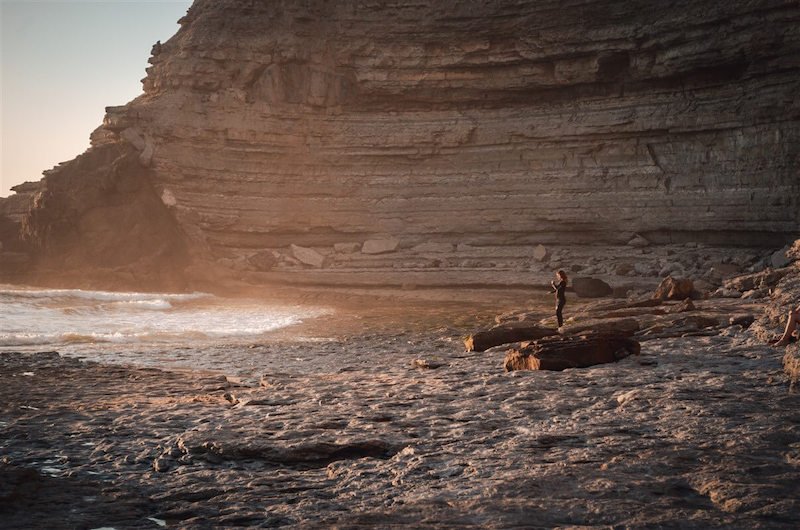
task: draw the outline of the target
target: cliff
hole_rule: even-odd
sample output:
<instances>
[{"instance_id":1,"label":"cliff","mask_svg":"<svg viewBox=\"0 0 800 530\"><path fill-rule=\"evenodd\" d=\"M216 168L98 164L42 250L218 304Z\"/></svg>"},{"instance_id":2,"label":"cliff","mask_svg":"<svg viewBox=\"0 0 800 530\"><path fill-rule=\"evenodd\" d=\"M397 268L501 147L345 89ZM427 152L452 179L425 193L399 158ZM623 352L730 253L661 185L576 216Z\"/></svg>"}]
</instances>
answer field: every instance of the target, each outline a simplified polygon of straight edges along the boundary
<instances>
[{"instance_id":1,"label":"cliff","mask_svg":"<svg viewBox=\"0 0 800 530\"><path fill-rule=\"evenodd\" d=\"M309 281L327 283L507 283L526 274L534 245L624 245L638 233L654 244L696 242L720 245L780 245L797 235L800 221L800 6L794 0L677 1L666 4L640 0L394 2L195 0L174 38L153 48L142 95L123 107L110 107L88 153L44 177L47 200L38 200L20 225L45 255L70 255L74 265L98 266L97 249L107 256L124 247L113 265L163 271L165 248L182 249L166 261L196 277L227 270L253 281ZM96 189L123 156L139 190L124 201L103 201L97 194L73 212L69 238L53 225L80 188ZM109 233L102 248L94 244L99 228ZM120 227L125 237L111 236Z\"/></svg>"}]
</instances>

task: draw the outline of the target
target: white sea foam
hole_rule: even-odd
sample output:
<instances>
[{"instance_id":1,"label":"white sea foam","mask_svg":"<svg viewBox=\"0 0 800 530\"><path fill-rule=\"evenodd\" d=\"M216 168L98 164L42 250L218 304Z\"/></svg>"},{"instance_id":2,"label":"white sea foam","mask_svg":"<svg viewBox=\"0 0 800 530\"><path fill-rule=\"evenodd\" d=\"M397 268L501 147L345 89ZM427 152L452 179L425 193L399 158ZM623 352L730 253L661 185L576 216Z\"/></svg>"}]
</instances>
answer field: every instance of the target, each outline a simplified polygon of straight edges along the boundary
<instances>
[{"instance_id":1,"label":"white sea foam","mask_svg":"<svg viewBox=\"0 0 800 530\"><path fill-rule=\"evenodd\" d=\"M6 296L18 298L42 298L46 299L69 298L79 298L87 300L110 301L149 301L159 299L182 301L213 297L211 294L199 292L191 293L151 293L129 292L95 291L88 291L77 289L44 289L7 287L0 289L0 297Z\"/></svg>"},{"instance_id":2,"label":"white sea foam","mask_svg":"<svg viewBox=\"0 0 800 530\"><path fill-rule=\"evenodd\" d=\"M118 293L103 291L86 291L71 289L38 289L0 286L0 347L90 344L191 343L195 341L254 337L324 313L323 309L266 304L256 300L224 299L205 293L180 294L170 293Z\"/></svg>"}]
</instances>

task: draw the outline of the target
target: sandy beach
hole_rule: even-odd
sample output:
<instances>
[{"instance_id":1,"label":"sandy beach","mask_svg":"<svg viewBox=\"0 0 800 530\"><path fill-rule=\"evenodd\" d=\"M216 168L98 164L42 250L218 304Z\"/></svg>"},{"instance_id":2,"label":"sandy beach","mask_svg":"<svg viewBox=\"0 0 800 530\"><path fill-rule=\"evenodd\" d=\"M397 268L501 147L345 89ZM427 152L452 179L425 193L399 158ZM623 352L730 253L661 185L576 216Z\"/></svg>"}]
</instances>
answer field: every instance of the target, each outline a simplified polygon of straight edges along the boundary
<instances>
[{"instance_id":1,"label":"sandy beach","mask_svg":"<svg viewBox=\"0 0 800 530\"><path fill-rule=\"evenodd\" d=\"M369 312L359 321L349 312L280 334L263 343L227 348L254 364L277 355L286 362L265 363L257 379L206 370L172 370L91 362L50 353L0 354L2 451L0 511L7 528L104 528L215 527L374 528L690 527L795 528L800 522L800 409L782 368L783 350L758 343L739 325L706 335L644 340L641 353L612 364L560 372L504 372L502 365L505 348L464 353L463 333L491 323L489 307L471 314L447 305L427 304L416 312L406 306Z\"/></svg>"}]
</instances>

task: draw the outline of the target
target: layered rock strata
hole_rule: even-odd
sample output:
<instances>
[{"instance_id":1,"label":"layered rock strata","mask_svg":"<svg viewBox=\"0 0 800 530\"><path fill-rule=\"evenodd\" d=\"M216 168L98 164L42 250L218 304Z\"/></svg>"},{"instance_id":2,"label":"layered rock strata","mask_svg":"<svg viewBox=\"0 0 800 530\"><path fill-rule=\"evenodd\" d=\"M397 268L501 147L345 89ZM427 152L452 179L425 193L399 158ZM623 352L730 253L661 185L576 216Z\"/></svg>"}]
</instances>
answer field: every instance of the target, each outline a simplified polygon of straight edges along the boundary
<instances>
[{"instance_id":1,"label":"layered rock strata","mask_svg":"<svg viewBox=\"0 0 800 530\"><path fill-rule=\"evenodd\" d=\"M800 5L788 0L714 2L680 1L656 6L646 1L579 0L567 6L559 2L474 1L397 3L323 2L283 3L236 0L196 0L172 40L154 46L142 95L125 106L109 108L102 128L94 136L95 144L135 150L149 185L168 211L170 229L179 233L200 272L213 265L254 274L249 280L380 283L394 270L397 283L481 283L484 265L459 249L481 248L494 258L510 247L526 249L512 260L510 270L530 262L535 244L624 244L631 241L780 245L798 232L800 146ZM442 269L469 270L467 280L437 279ZM353 281L352 270L378 272ZM407 271L423 273L405 279Z\"/></svg>"}]
</instances>

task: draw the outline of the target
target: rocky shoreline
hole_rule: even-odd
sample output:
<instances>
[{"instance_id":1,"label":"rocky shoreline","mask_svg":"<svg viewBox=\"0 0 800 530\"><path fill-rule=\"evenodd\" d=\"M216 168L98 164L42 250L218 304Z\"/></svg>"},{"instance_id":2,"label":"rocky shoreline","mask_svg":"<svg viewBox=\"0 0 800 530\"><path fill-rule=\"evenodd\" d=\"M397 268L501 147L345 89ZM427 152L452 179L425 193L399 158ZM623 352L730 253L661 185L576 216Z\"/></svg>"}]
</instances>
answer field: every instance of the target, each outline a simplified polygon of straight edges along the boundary
<instances>
[{"instance_id":1,"label":"rocky shoreline","mask_svg":"<svg viewBox=\"0 0 800 530\"><path fill-rule=\"evenodd\" d=\"M643 339L640 353L611 364L561 372L503 372L504 347L482 352L461 352L461 335L468 320L424 327L397 323L336 337L324 345L280 343L280 355L299 361L261 375L257 382L211 373L163 371L151 368L98 364L48 353L0 355L2 451L0 514L9 528L56 527L95 528L223 527L378 528L409 526L420 528L474 527L487 528L592 526L796 528L800 521L800 407L781 362L798 348L771 348L758 338L759 329L776 330L765 311L748 330L739 323L701 334ZM698 301L701 311L752 311L758 300L724 298ZM796 297L796 269L771 289L772 303Z\"/></svg>"}]
</instances>

